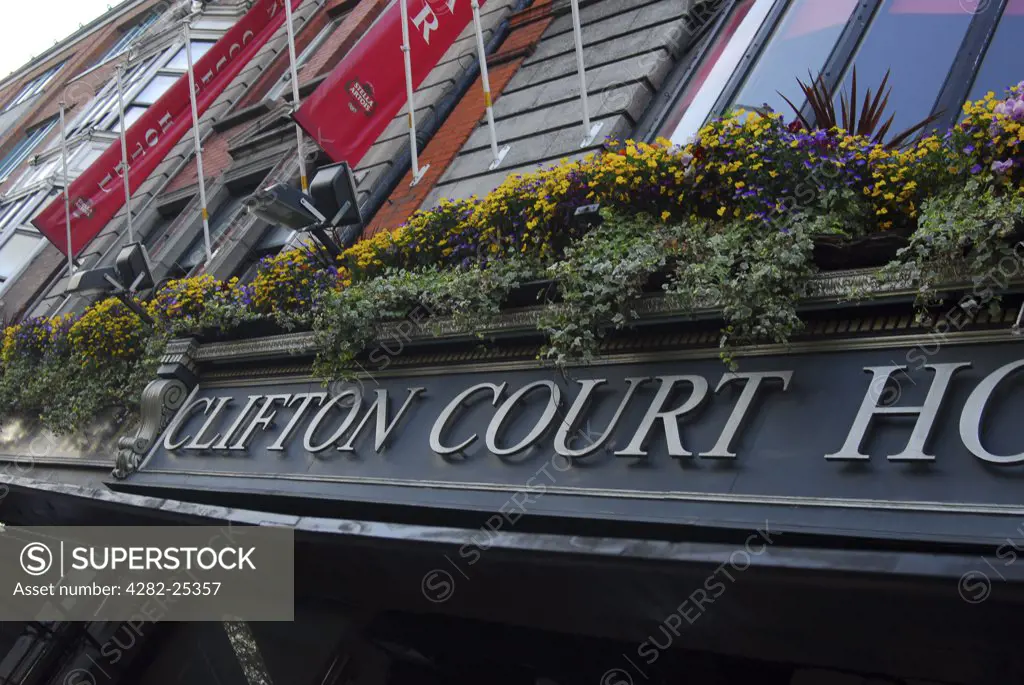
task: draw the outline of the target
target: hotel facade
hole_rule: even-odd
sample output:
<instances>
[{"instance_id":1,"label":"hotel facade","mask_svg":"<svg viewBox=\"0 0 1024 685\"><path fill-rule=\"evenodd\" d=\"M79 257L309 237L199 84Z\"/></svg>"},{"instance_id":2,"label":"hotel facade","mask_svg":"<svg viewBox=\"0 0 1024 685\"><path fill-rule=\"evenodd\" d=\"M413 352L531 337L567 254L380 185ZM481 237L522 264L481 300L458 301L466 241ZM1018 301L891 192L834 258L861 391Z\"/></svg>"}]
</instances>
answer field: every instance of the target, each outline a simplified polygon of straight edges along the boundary
<instances>
[{"instance_id":1,"label":"hotel facade","mask_svg":"<svg viewBox=\"0 0 1024 685\"><path fill-rule=\"evenodd\" d=\"M683 682L799 685L989 683L1024 679L1016 638L1023 598L1020 411L1023 407L1019 230L1023 95L1005 92L1024 77L1013 46L1024 27L1022 0L580 0L577 32L570 0L489 0L480 6L481 41L470 23L415 88L415 175L406 104L351 166L361 223L332 235L345 254L328 269L335 290L426 268L415 253L466 254L454 281L397 306L366 284L367 313L402 308L359 340L356 317L295 297L317 314L282 316L288 296L267 274L290 269L280 254L323 254L314 237L251 212L253 194L337 161L328 151L360 133L308 129L298 150L287 32L280 24L201 114L202 188L191 131L180 137L75 257L77 271L113 267L126 244L145 246L155 285L136 294L153 303L165 287L242 294L266 311L229 329L204 308L200 324L172 324L167 301L148 310L165 330L155 362L116 367L140 387L132 401L96 400L96 412L24 405L0 397L0 519L7 525L281 525L296 531L295 622L38 621L1 624L0 679L13 685L214 683L295 685L495 682L618 685ZM185 20L197 61L258 4L244 1L126 0L0 81L0 308L10 328L82 319L100 300L69 290L68 256L32 224L49 207L64 212L64 182L86 174L130 127L186 76ZM299 97L347 103L332 79L396 7L394 0L301 0L292 11ZM810 195L793 203L882 227L776 245L709 229L704 247L674 223L764 220L772 235L803 235L806 223L774 225L800 213L743 174L782 168L791 149ZM516 277L489 318L445 308L468 288L533 251L547 259L545 274ZM591 237L623 226L630 241L645 231L620 216L633 201L672 247L648 259L643 240L601 264L581 258ZM862 121L884 83L889 127L877 140L824 137L820 104L834 99L837 122L858 108ZM554 192L546 234L524 217L524 237L494 236L471 216L531 216ZM446 1L409 0L412 32L446 19ZM403 64L397 43L387 64L358 64L370 81ZM702 189L692 211L668 203L678 186ZM409 241L446 221L455 226L438 246ZM385 96L358 83L360 117ZM738 109L755 113L714 130L705 127ZM892 147L882 139L927 121ZM982 254L983 234L1009 248ZM919 192L944 172L959 180ZM57 378L52 393L85 393ZM807 94L809 72L829 97ZM122 353L96 346L94 364ZM771 195L764 218L749 207ZM8 386L21 380L5 355ZM935 172L913 173L943 154ZM835 93L860 93L852 107ZM752 143L776 134L785 144Z\"/></svg>"}]
</instances>

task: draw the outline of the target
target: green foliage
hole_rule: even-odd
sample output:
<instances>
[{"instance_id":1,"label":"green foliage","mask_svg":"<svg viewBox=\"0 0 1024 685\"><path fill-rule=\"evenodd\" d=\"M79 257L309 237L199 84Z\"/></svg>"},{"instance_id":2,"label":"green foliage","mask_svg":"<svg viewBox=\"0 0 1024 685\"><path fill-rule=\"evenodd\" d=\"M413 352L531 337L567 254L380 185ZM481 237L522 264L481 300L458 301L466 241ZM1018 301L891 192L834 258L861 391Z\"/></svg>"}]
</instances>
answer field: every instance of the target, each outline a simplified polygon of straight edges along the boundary
<instances>
[{"instance_id":1,"label":"green foliage","mask_svg":"<svg viewBox=\"0 0 1024 685\"><path fill-rule=\"evenodd\" d=\"M476 331L499 313L500 306L510 291L536 274L537 269L525 262L510 260L505 262L492 262L486 267L475 266L464 270L444 270L436 267L415 271L388 269L380 277L356 283L344 289L325 293L314 324L314 337L319 351L313 371L325 379L351 378L356 370L353 364L357 356L375 340L378 324L406 319L416 328L437 325L441 317L451 317L456 325Z\"/></svg>"},{"instance_id":2,"label":"green foliage","mask_svg":"<svg viewBox=\"0 0 1024 685\"><path fill-rule=\"evenodd\" d=\"M917 288L916 301L920 319L927 319L927 309L939 301L938 287L958 277L973 279L976 292L984 293L985 304L997 310L999 299L997 290L1012 280L1024 277L1024 254L1019 243L1010 240L1024 225L1024 198L1018 193L1002 193L999 187L984 185L977 179L970 179L964 188L950 191L924 203L918 229L910 239L908 246L900 250L896 259L882 270L881 275L888 280L899 279L909 265L912 269Z\"/></svg>"},{"instance_id":3,"label":"green foliage","mask_svg":"<svg viewBox=\"0 0 1024 685\"><path fill-rule=\"evenodd\" d=\"M735 369L733 354L735 345L769 341L784 343L803 326L797 312L797 306L805 291L808 280L817 271L811 258L813 242L806 226L815 220L801 215L794 218L786 230L766 231L746 222L737 221L719 228L704 223L690 226L684 239L687 247L684 257L677 263L674 280L666 286L666 291L681 307L691 311L719 307L726 322L720 342L722 360Z\"/></svg>"},{"instance_id":4,"label":"green foliage","mask_svg":"<svg viewBox=\"0 0 1024 685\"><path fill-rule=\"evenodd\" d=\"M547 307L541 315L538 327L547 334L548 341L540 356L560 367L572 361L590 362L598 351L605 329L623 329L636 315L633 307L651 276L664 267L671 250L667 249L671 240L678 237L681 228L664 226L647 215L626 216L604 212L604 225L587 234L573 247L566 250L564 258L548 267L548 275L557 280L563 302Z\"/></svg>"}]
</instances>

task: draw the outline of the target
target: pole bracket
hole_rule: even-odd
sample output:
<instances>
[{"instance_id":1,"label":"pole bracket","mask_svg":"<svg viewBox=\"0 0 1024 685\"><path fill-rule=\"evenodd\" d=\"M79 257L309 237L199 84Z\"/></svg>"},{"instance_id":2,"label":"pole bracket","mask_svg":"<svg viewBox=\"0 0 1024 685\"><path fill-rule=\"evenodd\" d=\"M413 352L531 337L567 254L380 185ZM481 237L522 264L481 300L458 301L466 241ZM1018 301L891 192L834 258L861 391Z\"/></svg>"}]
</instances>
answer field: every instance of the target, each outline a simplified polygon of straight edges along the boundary
<instances>
[{"instance_id":1,"label":"pole bracket","mask_svg":"<svg viewBox=\"0 0 1024 685\"><path fill-rule=\"evenodd\" d=\"M499 150L497 155L491 163L488 170L492 171L495 170L501 165L511 149L511 145L506 145Z\"/></svg>"},{"instance_id":2,"label":"pole bracket","mask_svg":"<svg viewBox=\"0 0 1024 685\"><path fill-rule=\"evenodd\" d=\"M604 122L597 122L592 124L590 129L585 136L580 145L580 148L585 148L591 146L604 126Z\"/></svg>"},{"instance_id":3,"label":"pole bracket","mask_svg":"<svg viewBox=\"0 0 1024 685\"><path fill-rule=\"evenodd\" d=\"M418 173L414 176L410 184L410 187L415 187L422 180L430 166L429 164L420 168Z\"/></svg>"}]
</instances>

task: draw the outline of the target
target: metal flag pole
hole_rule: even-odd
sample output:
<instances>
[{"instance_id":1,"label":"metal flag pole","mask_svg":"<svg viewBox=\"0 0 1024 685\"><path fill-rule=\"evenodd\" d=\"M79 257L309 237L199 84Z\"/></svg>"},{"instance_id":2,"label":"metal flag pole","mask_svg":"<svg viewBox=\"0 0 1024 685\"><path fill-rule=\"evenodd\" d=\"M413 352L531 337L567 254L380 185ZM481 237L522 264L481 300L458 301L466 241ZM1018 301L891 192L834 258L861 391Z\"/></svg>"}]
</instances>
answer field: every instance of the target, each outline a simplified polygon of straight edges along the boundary
<instances>
[{"instance_id":1,"label":"metal flag pole","mask_svg":"<svg viewBox=\"0 0 1024 685\"><path fill-rule=\"evenodd\" d=\"M300 95L297 68L297 63L291 1L286 0L285 5L291 81L292 82L293 110L299 108ZM308 193L308 178L306 169L304 135L301 127L296 123L295 128L296 132L301 186L303 192Z\"/></svg>"},{"instance_id":2,"label":"metal flag pole","mask_svg":"<svg viewBox=\"0 0 1024 685\"><path fill-rule=\"evenodd\" d=\"M477 48L481 78L484 94L486 113L488 124L493 160L488 169L493 171L500 166L510 150L510 146L506 145L499 149L493 110L493 104L481 21L480 14L480 6L478 0L472 0L471 5L477 42Z\"/></svg>"},{"instance_id":3,"label":"metal flag pole","mask_svg":"<svg viewBox=\"0 0 1024 685\"><path fill-rule=\"evenodd\" d=\"M59 103L60 113L61 145L63 172L63 189L65 210L66 228L66 243L68 262L68 268L69 276L74 275L74 267L72 243L71 228L71 219L67 157L67 140L65 124L65 114L66 104L63 100Z\"/></svg>"},{"instance_id":4,"label":"metal flag pole","mask_svg":"<svg viewBox=\"0 0 1024 685\"><path fill-rule=\"evenodd\" d=\"M583 50L582 33L580 18L579 0L571 0L571 8L578 72L580 80L581 94L581 100L583 116L584 138L580 145L581 149L587 147L593 143L603 126L603 122L591 123L589 108Z\"/></svg>"},{"instance_id":5,"label":"metal flag pole","mask_svg":"<svg viewBox=\"0 0 1024 685\"><path fill-rule=\"evenodd\" d=\"M118 98L120 129L120 140L122 156L122 175L125 197L127 216L128 243L134 243L132 220L131 195L130 191L128 159L126 143L126 134L125 111L122 84L122 74L125 67L124 63L119 63L116 67L116 85Z\"/></svg>"},{"instance_id":6,"label":"metal flag pole","mask_svg":"<svg viewBox=\"0 0 1024 685\"><path fill-rule=\"evenodd\" d=\"M191 43L190 21L192 17L190 16L184 19L184 33L188 72L192 118L192 125L198 176L198 180L204 236L204 240L207 265L212 261L212 254L207 203L200 136L198 111L196 99L196 91Z\"/></svg>"},{"instance_id":7,"label":"metal flag pole","mask_svg":"<svg viewBox=\"0 0 1024 685\"><path fill-rule=\"evenodd\" d=\"M411 63L411 50L408 23L409 23L407 0L400 0L402 27L404 62L407 94L409 131L413 177L411 186L416 186L430 166L420 169L419 165L416 135L416 126L414 100L414 92Z\"/></svg>"}]
</instances>

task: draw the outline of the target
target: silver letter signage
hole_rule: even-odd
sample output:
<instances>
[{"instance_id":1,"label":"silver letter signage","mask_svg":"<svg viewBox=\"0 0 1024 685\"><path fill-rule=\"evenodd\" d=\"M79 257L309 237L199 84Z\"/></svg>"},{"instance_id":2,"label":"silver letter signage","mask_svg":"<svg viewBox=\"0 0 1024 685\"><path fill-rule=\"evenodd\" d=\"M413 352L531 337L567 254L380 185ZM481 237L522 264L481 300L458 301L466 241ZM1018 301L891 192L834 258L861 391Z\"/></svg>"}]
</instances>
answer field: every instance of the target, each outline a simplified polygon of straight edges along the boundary
<instances>
[{"instance_id":1,"label":"silver letter signage","mask_svg":"<svg viewBox=\"0 0 1024 685\"><path fill-rule=\"evenodd\" d=\"M1024 463L1024 453L1010 456L1000 456L992 454L981 443L981 428L987 403L999 383L1012 373L1024 366L1024 359L1006 365L997 370L983 380L970 395L965 405L960 421L959 430L962 441L969 451L981 460L994 464L1007 465Z\"/></svg>"},{"instance_id":2,"label":"silver letter signage","mask_svg":"<svg viewBox=\"0 0 1024 685\"><path fill-rule=\"evenodd\" d=\"M569 445L570 441L569 434L576 426L581 416L586 410L592 400L592 394L596 387L608 383L606 379L578 381L583 387L561 424L555 438L554 445L556 453L561 456L571 458L582 458L597 450L608 440L619 421L627 405L638 387L651 379L640 377L625 378L628 387L625 395L620 403L616 412L600 437L578 450L570 449ZM587 439L593 439L588 434Z\"/></svg>"},{"instance_id":3,"label":"silver letter signage","mask_svg":"<svg viewBox=\"0 0 1024 685\"><path fill-rule=\"evenodd\" d=\"M491 453L498 456L509 456L522 451L527 448L545 432L556 414L560 403L561 392L559 387L552 381L539 381L525 386L508 398L498 410L488 427L485 439L486 445ZM502 426L515 406L529 393L539 388L547 388L549 395L549 399L542 416L529 434L518 443L508 448L502 448L498 446L497 442Z\"/></svg>"},{"instance_id":4,"label":"silver letter signage","mask_svg":"<svg viewBox=\"0 0 1024 685\"><path fill-rule=\"evenodd\" d=\"M678 419L696 409L707 399L709 387L707 380L701 376L691 375L658 377L662 384L632 440L626 448L615 453L616 456L637 457L647 457L647 452L644 446L651 430L658 419L662 421L666 436L669 455L677 458L693 455L683 447L679 431ZM691 393L685 402L674 410L662 411L667 402L676 384L681 382L689 383L692 387Z\"/></svg>"},{"instance_id":5,"label":"silver letter signage","mask_svg":"<svg viewBox=\"0 0 1024 685\"><path fill-rule=\"evenodd\" d=\"M475 441L479 435L474 434L458 445L453 447L444 446L441 442L442 436L457 409L472 395L484 390L491 390L493 398L492 405L496 407L508 383L497 385L488 382L473 386L456 396L443 410L433 425L429 439L429 444L432 451L440 455L447 455L459 453Z\"/></svg>"},{"instance_id":6,"label":"silver letter signage","mask_svg":"<svg viewBox=\"0 0 1024 685\"><path fill-rule=\"evenodd\" d=\"M744 422L751 404L762 382L768 379L777 379L782 381L783 391L787 391L793 375L792 371L774 372L734 373L724 375L715 391L716 394L733 381L742 380L746 381L742 392L716 444L710 451L699 454L701 458L729 459L736 458L736 454L729 450L731 444L740 428Z\"/></svg>"},{"instance_id":7,"label":"silver letter signage","mask_svg":"<svg viewBox=\"0 0 1024 685\"><path fill-rule=\"evenodd\" d=\"M859 451L872 418L877 415L918 416L910 439L903 452L886 457L892 461L934 461L935 457L924 452L936 417L954 372L964 368L970 368L971 363L944 363L923 366L936 373L922 406L877 406L892 375L897 372L906 372L906 366L866 367L865 371L874 375L845 443L839 452L825 455L826 460L847 461L869 460L869 456Z\"/></svg>"}]
</instances>

